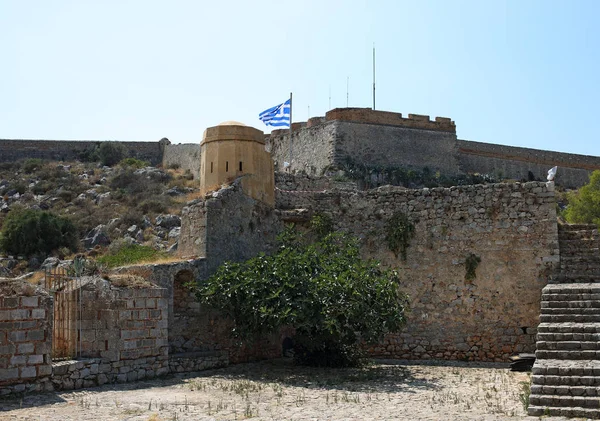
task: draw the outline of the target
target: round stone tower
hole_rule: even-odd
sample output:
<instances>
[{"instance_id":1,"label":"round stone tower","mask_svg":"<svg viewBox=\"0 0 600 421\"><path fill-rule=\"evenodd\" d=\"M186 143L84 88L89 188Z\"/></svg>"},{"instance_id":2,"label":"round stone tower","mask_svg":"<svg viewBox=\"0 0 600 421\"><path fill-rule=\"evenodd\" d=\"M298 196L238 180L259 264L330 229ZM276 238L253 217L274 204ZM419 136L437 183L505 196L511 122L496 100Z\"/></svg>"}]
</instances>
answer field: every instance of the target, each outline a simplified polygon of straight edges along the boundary
<instances>
[{"instance_id":1,"label":"round stone tower","mask_svg":"<svg viewBox=\"0 0 600 421\"><path fill-rule=\"evenodd\" d=\"M221 185L229 183L242 175L241 183L243 190L247 195L271 206L274 206L274 166L270 153L265 150L264 132L235 121L229 121L206 129L200 144L201 150L200 183L202 194L219 189Z\"/></svg>"}]
</instances>

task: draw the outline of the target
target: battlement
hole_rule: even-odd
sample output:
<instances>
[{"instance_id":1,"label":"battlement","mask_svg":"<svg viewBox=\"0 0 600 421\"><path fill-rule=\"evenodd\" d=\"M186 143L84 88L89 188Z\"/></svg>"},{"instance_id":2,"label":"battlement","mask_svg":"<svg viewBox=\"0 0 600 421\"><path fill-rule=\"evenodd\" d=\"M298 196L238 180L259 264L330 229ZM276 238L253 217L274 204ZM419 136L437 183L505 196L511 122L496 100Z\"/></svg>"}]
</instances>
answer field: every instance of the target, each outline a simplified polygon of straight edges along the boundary
<instances>
[{"instance_id":1,"label":"battlement","mask_svg":"<svg viewBox=\"0 0 600 421\"><path fill-rule=\"evenodd\" d=\"M450 118L436 117L433 122L428 115L408 114L408 118L403 118L401 113L373 110L369 108L336 108L326 113L325 121L342 121L372 124L378 124L411 128L429 130L442 131L456 133L456 127L454 122Z\"/></svg>"},{"instance_id":2,"label":"battlement","mask_svg":"<svg viewBox=\"0 0 600 421\"><path fill-rule=\"evenodd\" d=\"M327 112L325 117L315 117L311 118L306 122L296 122L292 123L292 131L318 126L330 121L337 121L394 126L408 128L456 133L456 123L449 118L443 117L436 117L432 121L428 115L408 114L408 118L404 118L401 113L373 110L370 108L336 108ZM276 136L285 134L288 130L285 129L281 130L275 130L270 133Z\"/></svg>"}]
</instances>

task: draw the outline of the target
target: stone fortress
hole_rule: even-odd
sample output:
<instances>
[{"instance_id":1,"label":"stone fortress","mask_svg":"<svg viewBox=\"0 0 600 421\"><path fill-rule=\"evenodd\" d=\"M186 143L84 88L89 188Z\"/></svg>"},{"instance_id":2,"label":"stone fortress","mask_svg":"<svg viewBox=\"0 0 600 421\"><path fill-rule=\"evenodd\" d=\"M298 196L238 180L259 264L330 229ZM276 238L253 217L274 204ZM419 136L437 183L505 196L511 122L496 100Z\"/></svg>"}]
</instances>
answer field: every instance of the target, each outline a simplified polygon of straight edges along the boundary
<instances>
[{"instance_id":1,"label":"stone fortress","mask_svg":"<svg viewBox=\"0 0 600 421\"><path fill-rule=\"evenodd\" d=\"M125 382L171 372L189 371L279 355L282 338L293 333L287 331L253 344L235 345L228 336L231 322L209 309L201 308L184 286L186 281L206 279L224 261L242 261L276 246L276 236L288 222L307 228L313 215L330 215L336 228L358 236L364 254L400 271L400 287L410 295L412 308L406 328L368 349L372 356L389 358L506 361L511 354L535 351L538 332L538 355L542 365L535 368L531 413L539 414L547 405L566 415L600 403L594 394L600 374L591 371L591 389L578 385L575 371L562 380L551 378L568 361L582 359L565 327L551 324L578 319L579 309L595 323L597 314L589 296L599 293L593 286L578 286L596 280L600 266L598 230L578 226L571 235L557 224L554 185L543 180L549 167L560 166L556 184L573 188L585 184L591 171L600 168L600 158L458 140L453 120L414 115L351 108L330 110L325 116L293 124L291 138L288 130L268 134L232 121L206 129L201 145L170 145L164 138L154 149L156 156L144 158L168 166L175 163L197 175L204 196L184 207L178 251L182 262L121 268L121 272L144 277L152 286L139 290L92 284L82 287L82 295L90 298L82 315L80 337L84 338L78 360L59 364L52 362L52 320L47 320L53 305L46 292L39 290L27 297L6 295L0 302L0 387L1 393L83 387L110 382ZM448 175L476 173L494 174L496 178L522 180L501 183L413 189L388 185L366 190L342 176L350 164L373 171L383 168L425 168ZM396 212L403 212L416 227L404 260L389 250L385 240L387 223ZM12 158L33 156L31 151L15 147L15 141L0 141L0 152L12 146ZM58 152L46 144L51 157ZM106 305L113 313L100 312ZM474 256L478 263L468 268ZM596 251L581 257L586 250Z\"/></svg>"}]
</instances>

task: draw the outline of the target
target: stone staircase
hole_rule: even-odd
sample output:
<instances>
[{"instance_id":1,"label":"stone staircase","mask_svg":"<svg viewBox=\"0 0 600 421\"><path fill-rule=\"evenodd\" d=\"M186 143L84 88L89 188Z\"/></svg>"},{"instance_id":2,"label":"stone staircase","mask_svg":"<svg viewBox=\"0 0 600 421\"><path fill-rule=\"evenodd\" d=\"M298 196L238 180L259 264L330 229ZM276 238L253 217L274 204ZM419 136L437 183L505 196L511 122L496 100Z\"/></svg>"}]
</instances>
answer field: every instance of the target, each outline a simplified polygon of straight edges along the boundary
<instances>
[{"instance_id":1,"label":"stone staircase","mask_svg":"<svg viewBox=\"0 0 600 421\"><path fill-rule=\"evenodd\" d=\"M593 418L600 419L600 238L597 227L593 225L559 225L560 272L551 277L548 284L542 291L541 313L537 339L536 361L533 370L529 410L529 415L545 415Z\"/></svg>"}]
</instances>

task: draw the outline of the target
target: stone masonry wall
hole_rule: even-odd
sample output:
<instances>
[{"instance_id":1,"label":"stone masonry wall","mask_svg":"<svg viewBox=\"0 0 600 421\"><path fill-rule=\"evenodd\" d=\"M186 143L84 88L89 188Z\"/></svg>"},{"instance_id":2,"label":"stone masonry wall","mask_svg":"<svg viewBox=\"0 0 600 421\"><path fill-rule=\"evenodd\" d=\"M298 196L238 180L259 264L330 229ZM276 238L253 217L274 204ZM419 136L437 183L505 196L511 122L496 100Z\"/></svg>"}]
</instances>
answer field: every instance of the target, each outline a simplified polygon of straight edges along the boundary
<instances>
[{"instance_id":1,"label":"stone masonry wall","mask_svg":"<svg viewBox=\"0 0 600 421\"><path fill-rule=\"evenodd\" d=\"M310 127L306 127L300 130L293 130L293 143L291 152L292 156L292 161L291 170L294 172L304 172L310 175L322 175L332 164L334 160L335 127L333 123L325 123ZM274 163L275 172L290 171L284 167L284 162L290 162L290 140L289 131L283 130L277 130L266 136L267 148L271 153Z\"/></svg>"},{"instance_id":2,"label":"stone masonry wall","mask_svg":"<svg viewBox=\"0 0 600 421\"><path fill-rule=\"evenodd\" d=\"M51 363L53 306L51 297L46 294L31 296L16 295L2 297L1 302L4 310L0 310L1 321L0 338L4 338L1 352L5 353L0 362L5 366L0 373L0 395L29 391L75 389L115 382L126 382L163 375L169 373L167 302L165 289L152 287L138 288L117 288L100 279L91 279L81 287L81 304L80 335L81 357L77 360Z\"/></svg>"},{"instance_id":3,"label":"stone masonry wall","mask_svg":"<svg viewBox=\"0 0 600 421\"><path fill-rule=\"evenodd\" d=\"M68 161L80 159L82 155L90 152L96 149L101 142L99 141L72 141L50 140L28 140L0 139L0 162L7 162L16 161L29 158L37 158L49 160L64 161ZM128 156L148 161L154 165L162 163L163 146L158 142L118 142L125 146L128 151Z\"/></svg>"},{"instance_id":4,"label":"stone masonry wall","mask_svg":"<svg viewBox=\"0 0 600 421\"><path fill-rule=\"evenodd\" d=\"M461 171L465 173L475 172L492 174L498 178L528 179L530 171L538 180L546 180L547 171L554 166L559 166L556 178L556 183L566 188L577 188L589 182L589 174L596 169L600 169L600 157L588 156L524 148L461 140L457 140L458 159Z\"/></svg>"},{"instance_id":5,"label":"stone masonry wall","mask_svg":"<svg viewBox=\"0 0 600 421\"><path fill-rule=\"evenodd\" d=\"M182 223L178 248L179 256L193 256L204 257L206 261L207 274L210 275L223 261L244 261L254 256L260 251L269 251L274 245L276 235L281 229L281 224L272 208L244 194L238 178L232 185L211 194L204 199L199 199L190 203L182 212Z\"/></svg>"},{"instance_id":6,"label":"stone masonry wall","mask_svg":"<svg viewBox=\"0 0 600 421\"><path fill-rule=\"evenodd\" d=\"M0 286L0 332L0 396L5 390L20 392L24 391L30 383L38 382L42 385L47 384L52 373L51 358L52 315L53 305L51 296L39 289L35 290L31 285L21 284L18 293L7 290L8 286Z\"/></svg>"},{"instance_id":7,"label":"stone masonry wall","mask_svg":"<svg viewBox=\"0 0 600 421\"><path fill-rule=\"evenodd\" d=\"M385 265L399 269L402 289L410 295L412 306L404 332L387 337L383 343L370 349L372 355L385 357L427 359L431 358L505 361L509 355L519 352L533 352L536 329L538 324L541 290L559 260L554 192L543 183L531 182L413 190L389 186L364 192L343 190L314 192L314 193L277 190L277 206L279 210L303 208L311 212L331 215L337 229L348 231L360 237L365 256L377 258ZM410 242L406 262L390 251L385 240L388 221L395 212L404 212L415 226L415 236ZM475 280L467 280L465 262L470 253L480 258Z\"/></svg>"},{"instance_id":8,"label":"stone masonry wall","mask_svg":"<svg viewBox=\"0 0 600 421\"><path fill-rule=\"evenodd\" d=\"M200 143L196 144L180 144L176 145L170 144L165 146L162 162L163 168L169 168L175 166L185 171L189 170L197 181L200 176L200 164L201 154Z\"/></svg>"}]
</instances>

